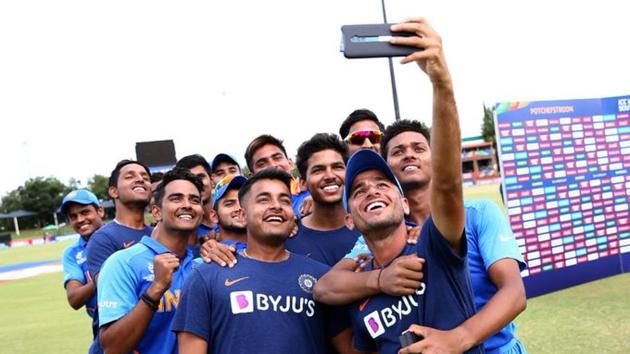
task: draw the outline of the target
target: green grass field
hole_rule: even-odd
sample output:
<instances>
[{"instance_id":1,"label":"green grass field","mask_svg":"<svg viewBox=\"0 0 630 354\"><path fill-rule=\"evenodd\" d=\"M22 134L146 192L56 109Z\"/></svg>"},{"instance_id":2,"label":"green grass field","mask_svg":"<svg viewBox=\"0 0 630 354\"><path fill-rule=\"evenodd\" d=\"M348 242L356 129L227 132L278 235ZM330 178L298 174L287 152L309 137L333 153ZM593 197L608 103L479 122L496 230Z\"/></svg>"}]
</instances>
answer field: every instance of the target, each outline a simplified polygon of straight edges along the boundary
<instances>
[{"instance_id":1,"label":"green grass field","mask_svg":"<svg viewBox=\"0 0 630 354\"><path fill-rule=\"evenodd\" d=\"M517 320L519 337L523 340L530 353L630 353L630 307L628 303L628 290L630 286L630 273L608 278L529 300L527 309ZM72 310L65 301L61 272L0 284L0 343L0 353L85 353L91 340L90 322L85 312Z\"/></svg>"}]
</instances>

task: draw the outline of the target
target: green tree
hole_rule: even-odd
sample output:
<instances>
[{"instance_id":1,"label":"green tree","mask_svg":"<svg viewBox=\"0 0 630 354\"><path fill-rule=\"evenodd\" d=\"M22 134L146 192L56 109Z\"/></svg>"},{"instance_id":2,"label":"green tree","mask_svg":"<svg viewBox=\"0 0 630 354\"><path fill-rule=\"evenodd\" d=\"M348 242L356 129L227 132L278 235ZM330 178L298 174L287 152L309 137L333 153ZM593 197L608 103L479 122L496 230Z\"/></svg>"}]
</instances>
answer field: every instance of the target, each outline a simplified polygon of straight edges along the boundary
<instances>
[{"instance_id":1,"label":"green tree","mask_svg":"<svg viewBox=\"0 0 630 354\"><path fill-rule=\"evenodd\" d=\"M89 190L93 192L101 201L111 199L108 194L109 179L102 175L95 174L92 178L90 178L88 182L88 186Z\"/></svg>"},{"instance_id":2,"label":"green tree","mask_svg":"<svg viewBox=\"0 0 630 354\"><path fill-rule=\"evenodd\" d=\"M495 128L494 119L494 108L488 107L484 103L483 107L484 113L483 120L481 128L481 134L486 142L491 142L494 150L495 156L497 163L497 169L500 170L500 164L497 162L499 161L497 145Z\"/></svg>"},{"instance_id":3,"label":"green tree","mask_svg":"<svg viewBox=\"0 0 630 354\"><path fill-rule=\"evenodd\" d=\"M0 206L0 212L7 213L21 209L23 209L21 201L19 197L18 191L17 189L10 192L2 198Z\"/></svg>"},{"instance_id":4,"label":"green tree","mask_svg":"<svg viewBox=\"0 0 630 354\"><path fill-rule=\"evenodd\" d=\"M485 106L485 103L483 107L484 111L483 121L481 128L481 134L486 142L492 142L494 147L496 148L496 136L495 132L493 108Z\"/></svg>"},{"instance_id":5,"label":"green tree","mask_svg":"<svg viewBox=\"0 0 630 354\"><path fill-rule=\"evenodd\" d=\"M71 189L56 178L52 177L36 177L26 181L24 185L19 187L17 190L23 209L30 211L37 212L40 222L51 223L53 220L53 214L59 207L63 198Z\"/></svg>"}]
</instances>

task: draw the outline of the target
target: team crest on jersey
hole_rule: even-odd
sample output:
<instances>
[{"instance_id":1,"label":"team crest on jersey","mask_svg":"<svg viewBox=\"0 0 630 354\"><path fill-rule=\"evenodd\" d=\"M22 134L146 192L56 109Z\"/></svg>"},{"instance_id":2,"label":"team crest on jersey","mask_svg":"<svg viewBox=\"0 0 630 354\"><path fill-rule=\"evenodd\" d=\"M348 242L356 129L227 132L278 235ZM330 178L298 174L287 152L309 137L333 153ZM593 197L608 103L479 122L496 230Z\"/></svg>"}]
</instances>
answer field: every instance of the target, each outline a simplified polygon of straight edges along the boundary
<instances>
[{"instance_id":1,"label":"team crest on jersey","mask_svg":"<svg viewBox=\"0 0 630 354\"><path fill-rule=\"evenodd\" d=\"M149 281L154 281L154 266L152 262L151 262L147 264L147 268L149 272L149 274L143 277L144 280Z\"/></svg>"},{"instance_id":2,"label":"team crest on jersey","mask_svg":"<svg viewBox=\"0 0 630 354\"><path fill-rule=\"evenodd\" d=\"M75 258L76 261L78 265L85 263L87 259L84 254L84 251L80 251L76 253Z\"/></svg>"},{"instance_id":3,"label":"team crest on jersey","mask_svg":"<svg viewBox=\"0 0 630 354\"><path fill-rule=\"evenodd\" d=\"M308 293L312 293L314 287L317 281L317 279L313 276L309 274L301 274L298 279L298 283L301 289L306 292Z\"/></svg>"}]
</instances>

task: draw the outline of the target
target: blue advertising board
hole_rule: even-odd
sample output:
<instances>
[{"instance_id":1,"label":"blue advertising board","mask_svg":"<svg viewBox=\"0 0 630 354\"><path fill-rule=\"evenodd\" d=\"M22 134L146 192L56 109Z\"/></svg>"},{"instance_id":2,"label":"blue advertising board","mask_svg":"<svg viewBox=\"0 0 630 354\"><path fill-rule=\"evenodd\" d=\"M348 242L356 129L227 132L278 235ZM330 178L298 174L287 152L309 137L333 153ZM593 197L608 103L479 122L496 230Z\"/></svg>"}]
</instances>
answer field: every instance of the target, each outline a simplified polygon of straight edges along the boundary
<instances>
[{"instance_id":1,"label":"blue advertising board","mask_svg":"<svg viewBox=\"0 0 630 354\"><path fill-rule=\"evenodd\" d=\"M630 167L630 96L596 99L498 103L495 108L495 122L500 162L503 179L503 189L511 225L528 268L523 274L528 296L538 295L630 270L630 219L629 215Z\"/></svg>"}]
</instances>

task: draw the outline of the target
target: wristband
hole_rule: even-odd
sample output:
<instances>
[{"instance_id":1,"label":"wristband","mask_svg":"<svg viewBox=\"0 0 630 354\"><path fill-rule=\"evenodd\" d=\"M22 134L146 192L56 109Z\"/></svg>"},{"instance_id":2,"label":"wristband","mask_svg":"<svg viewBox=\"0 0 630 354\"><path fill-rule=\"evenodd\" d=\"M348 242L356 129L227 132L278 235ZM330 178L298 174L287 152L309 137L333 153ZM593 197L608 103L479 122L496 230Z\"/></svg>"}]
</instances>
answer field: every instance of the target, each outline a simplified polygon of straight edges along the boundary
<instances>
[{"instance_id":1,"label":"wristband","mask_svg":"<svg viewBox=\"0 0 630 354\"><path fill-rule=\"evenodd\" d=\"M377 278L377 288L379 292L383 292L382 291L380 284L380 280L381 274L383 270L383 268L380 268L379 271Z\"/></svg>"},{"instance_id":2,"label":"wristband","mask_svg":"<svg viewBox=\"0 0 630 354\"><path fill-rule=\"evenodd\" d=\"M141 299L144 303L148 305L153 311L157 311L159 307L159 301L152 299L146 292L142 294Z\"/></svg>"}]
</instances>

